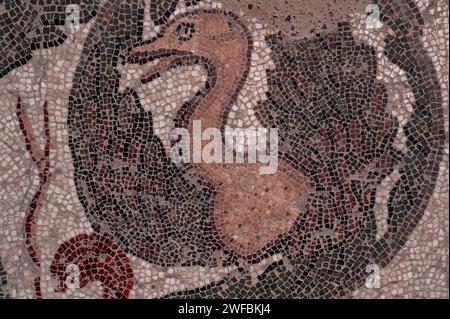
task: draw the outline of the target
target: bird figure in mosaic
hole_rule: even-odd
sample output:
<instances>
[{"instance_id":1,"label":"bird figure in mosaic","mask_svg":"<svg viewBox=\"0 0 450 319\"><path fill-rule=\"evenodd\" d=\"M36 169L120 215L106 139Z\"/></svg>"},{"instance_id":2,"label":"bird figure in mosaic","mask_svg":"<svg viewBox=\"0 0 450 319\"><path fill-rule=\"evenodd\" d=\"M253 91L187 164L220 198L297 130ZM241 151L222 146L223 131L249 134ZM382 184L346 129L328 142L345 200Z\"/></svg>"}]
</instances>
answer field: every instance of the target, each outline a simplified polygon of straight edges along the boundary
<instances>
[{"instance_id":1,"label":"bird figure in mosaic","mask_svg":"<svg viewBox=\"0 0 450 319\"><path fill-rule=\"evenodd\" d=\"M158 59L157 64L144 73L142 80L152 79L157 75L170 69L184 64L202 64L207 71L208 77L205 86L194 98L176 110L175 128L187 128L193 137L193 122L198 120L203 128L216 128L224 134L224 126L232 105L246 80L250 65L250 56L252 49L252 38L247 29L234 14L218 11L197 12L176 19L165 27L159 39L132 49L128 58L128 63L142 63ZM296 199L306 197L309 181L287 163L279 163L278 171L274 174L260 174L261 163L223 163L223 158L213 163L194 163L187 169L196 172L214 191L215 195L212 210L212 224L226 250L232 251L235 255L245 259L259 258L273 241L288 231L295 221L303 212L293 204Z\"/></svg>"},{"instance_id":2,"label":"bird figure in mosaic","mask_svg":"<svg viewBox=\"0 0 450 319\"><path fill-rule=\"evenodd\" d=\"M138 94L130 87L121 93L116 91L110 107L99 111L85 125L95 127L96 142L84 140L78 149L91 148L97 156L84 153L73 147L76 162L82 163L76 176L79 192L96 231L111 236L129 252L150 262L164 266L177 265L225 266L255 263L275 254L312 258L355 238L374 237L374 227L370 233L361 231L365 223L375 223L372 211L377 186L392 170L398 155L391 145L396 133L396 123L386 110L387 92L376 80L376 59L372 48L354 42L348 25L342 24L335 33L300 42L285 43L277 35L268 38L276 68L268 71L268 100L259 103L255 111L262 126L279 130L278 169L272 174L260 174L261 163L189 163L182 165L173 163L153 129L152 113L141 107ZM253 45L251 34L238 16L221 10L199 10L176 16L163 26L157 37L132 48L123 56L122 63L145 65L152 62L140 79L143 84L160 77L163 73L180 66L198 64L206 70L207 79L202 89L176 110L173 128L185 128L193 135L193 121L200 121L203 128L216 128L223 133L230 110L248 76ZM74 127L73 137L77 135L83 127ZM117 80L111 91L117 90ZM90 107L97 107L94 100Z\"/></svg>"}]
</instances>

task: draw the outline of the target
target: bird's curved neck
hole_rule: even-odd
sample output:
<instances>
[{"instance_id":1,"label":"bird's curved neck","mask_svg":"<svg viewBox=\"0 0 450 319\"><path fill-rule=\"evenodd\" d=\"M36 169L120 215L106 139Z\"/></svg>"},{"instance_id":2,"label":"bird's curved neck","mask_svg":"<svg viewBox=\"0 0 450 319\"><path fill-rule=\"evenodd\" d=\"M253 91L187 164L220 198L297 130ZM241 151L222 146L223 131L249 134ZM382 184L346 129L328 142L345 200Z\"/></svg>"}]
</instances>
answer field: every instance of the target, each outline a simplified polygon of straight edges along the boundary
<instances>
[{"instance_id":1,"label":"bird's curved neck","mask_svg":"<svg viewBox=\"0 0 450 319\"><path fill-rule=\"evenodd\" d=\"M232 105L236 100L247 78L250 65L249 53L251 46L251 42L244 45L236 46L225 52L220 52L219 57L214 57L205 62L208 74L208 79L203 90L197 93L195 97L184 106L188 109L180 110L177 118L179 123L175 125L179 127L184 127L191 131L193 121L200 121L202 129L215 128L223 131L230 110Z\"/></svg>"},{"instance_id":2,"label":"bird's curved neck","mask_svg":"<svg viewBox=\"0 0 450 319\"><path fill-rule=\"evenodd\" d=\"M246 70L242 67L231 62L216 68L215 81L214 85L195 109L192 119L201 121L202 127L207 128L211 128L213 127L222 130L225 124L232 105L236 100L238 95L241 90L246 77Z\"/></svg>"}]
</instances>

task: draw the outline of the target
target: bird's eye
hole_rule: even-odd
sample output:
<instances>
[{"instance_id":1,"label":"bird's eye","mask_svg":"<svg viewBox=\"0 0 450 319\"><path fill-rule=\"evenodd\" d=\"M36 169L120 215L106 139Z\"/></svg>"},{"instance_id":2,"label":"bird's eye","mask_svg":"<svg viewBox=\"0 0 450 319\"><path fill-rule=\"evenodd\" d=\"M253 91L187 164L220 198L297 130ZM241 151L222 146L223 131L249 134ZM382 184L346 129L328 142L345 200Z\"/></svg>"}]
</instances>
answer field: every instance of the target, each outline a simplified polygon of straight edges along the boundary
<instances>
[{"instance_id":1,"label":"bird's eye","mask_svg":"<svg viewBox=\"0 0 450 319\"><path fill-rule=\"evenodd\" d=\"M193 35L195 32L195 25L192 23L184 22L180 24L179 24L176 29L176 35L179 41L188 41L192 39Z\"/></svg>"}]
</instances>

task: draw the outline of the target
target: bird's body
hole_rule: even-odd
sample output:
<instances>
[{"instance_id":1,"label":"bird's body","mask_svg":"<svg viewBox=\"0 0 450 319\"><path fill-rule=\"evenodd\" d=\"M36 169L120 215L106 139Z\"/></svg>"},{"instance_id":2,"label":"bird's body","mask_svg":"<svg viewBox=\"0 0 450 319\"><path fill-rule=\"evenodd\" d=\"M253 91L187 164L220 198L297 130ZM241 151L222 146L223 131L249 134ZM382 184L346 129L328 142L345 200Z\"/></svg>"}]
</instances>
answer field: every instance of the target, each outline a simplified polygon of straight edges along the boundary
<instances>
[{"instance_id":1,"label":"bird's body","mask_svg":"<svg viewBox=\"0 0 450 319\"><path fill-rule=\"evenodd\" d=\"M174 65L174 61L203 62L209 71L210 82L201 94L202 98L181 107L176 112L183 115L183 120L176 119L177 128L186 128L193 137L193 121L201 122L202 127L219 129L223 134L230 109L247 78L252 47L252 41L247 29L234 15L226 14L217 11L179 18L166 26L161 38L133 49L129 54L128 61L137 63L150 60L156 53L158 57L166 50L169 54L159 58L158 64L143 74L143 80L160 73ZM256 259L264 254L268 247L288 232L296 220L304 213L295 204L300 198L306 202L308 181L299 171L294 169L282 160L277 171L274 175L264 175L260 173L262 164L258 163L192 163L188 169L201 176L214 191L215 195L211 211L214 230L227 250L231 251L233 255L247 260ZM180 42L173 36L179 26L184 24L196 27L191 40ZM202 140L205 145L208 141Z\"/></svg>"}]
</instances>

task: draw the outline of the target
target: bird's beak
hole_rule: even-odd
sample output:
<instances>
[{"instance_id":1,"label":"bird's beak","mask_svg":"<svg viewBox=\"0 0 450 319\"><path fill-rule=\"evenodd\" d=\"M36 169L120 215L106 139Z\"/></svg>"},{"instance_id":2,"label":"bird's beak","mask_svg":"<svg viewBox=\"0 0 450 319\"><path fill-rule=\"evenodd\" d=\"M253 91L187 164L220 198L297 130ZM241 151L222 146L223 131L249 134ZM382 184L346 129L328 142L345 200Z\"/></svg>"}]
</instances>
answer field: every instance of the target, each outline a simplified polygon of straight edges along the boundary
<instances>
[{"instance_id":1,"label":"bird's beak","mask_svg":"<svg viewBox=\"0 0 450 319\"><path fill-rule=\"evenodd\" d=\"M141 78L141 83L147 83L159 77L163 73L175 67L179 66L180 62L186 58L191 57L192 53L175 49L168 41L166 41L164 37L158 36L149 42L140 46L133 48L128 54L124 62L130 64L138 64L143 65L156 60L156 64L148 68L143 74Z\"/></svg>"}]
</instances>

